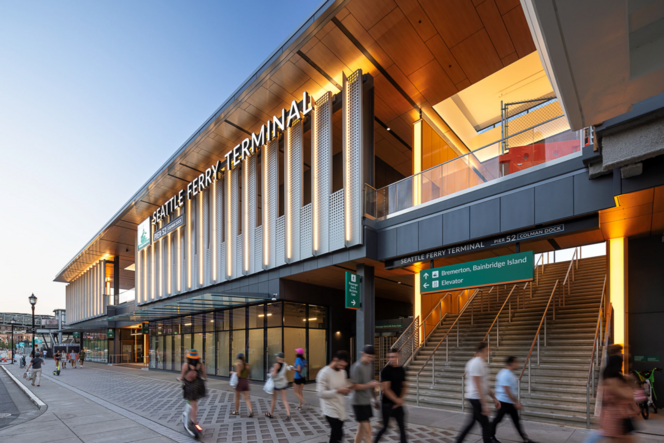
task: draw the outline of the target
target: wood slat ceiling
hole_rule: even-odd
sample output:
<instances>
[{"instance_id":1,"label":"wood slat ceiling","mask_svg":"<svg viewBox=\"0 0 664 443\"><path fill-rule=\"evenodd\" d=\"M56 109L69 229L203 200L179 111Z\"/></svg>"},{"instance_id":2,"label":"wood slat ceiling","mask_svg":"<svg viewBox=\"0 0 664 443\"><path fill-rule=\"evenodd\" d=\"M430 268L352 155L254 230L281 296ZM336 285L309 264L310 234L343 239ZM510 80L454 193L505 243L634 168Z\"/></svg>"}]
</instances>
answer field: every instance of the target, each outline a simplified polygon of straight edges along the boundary
<instances>
[{"instance_id":1,"label":"wood slat ceiling","mask_svg":"<svg viewBox=\"0 0 664 443\"><path fill-rule=\"evenodd\" d=\"M327 91L337 94L344 76L360 69L374 77L376 105L375 117L392 131L387 131L381 124L376 125L376 155L404 176L412 175L412 154L409 148L413 138L412 123L419 118L419 108L423 109L450 139L459 140L433 110L432 106L535 50L519 0L353 0L330 21L320 26L317 31L271 68L242 93L230 107L219 116L157 177L150 183L148 192L116 218L116 223L138 224L198 174L183 164L203 171L223 156L270 117L289 107L291 100L301 100L303 91L307 91L317 98ZM341 128L340 115L335 115L333 133L335 154L341 149ZM111 229L102 234L109 241L118 241L119 232ZM91 257L74 267L88 267ZM125 241L133 245L134 239Z\"/></svg>"}]
</instances>

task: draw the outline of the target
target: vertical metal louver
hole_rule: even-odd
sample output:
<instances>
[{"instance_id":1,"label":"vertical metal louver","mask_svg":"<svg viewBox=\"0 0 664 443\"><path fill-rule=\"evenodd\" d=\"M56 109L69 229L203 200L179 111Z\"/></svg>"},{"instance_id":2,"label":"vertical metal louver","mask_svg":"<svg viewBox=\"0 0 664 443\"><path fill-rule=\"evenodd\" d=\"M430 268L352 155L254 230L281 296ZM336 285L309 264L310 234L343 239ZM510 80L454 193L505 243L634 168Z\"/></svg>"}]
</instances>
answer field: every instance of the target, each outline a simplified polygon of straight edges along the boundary
<instances>
[{"instance_id":1,"label":"vertical metal louver","mask_svg":"<svg viewBox=\"0 0 664 443\"><path fill-rule=\"evenodd\" d=\"M261 161L263 169L262 186L263 203L262 207L263 215L262 219L263 234L262 238L263 242L263 254L262 265L263 269L268 269L273 268L276 264L276 246L277 236L276 229L278 209L279 205L278 200L278 188L279 184L278 171L278 139L273 139L264 148L262 152L263 157Z\"/></svg>"},{"instance_id":2,"label":"vertical metal louver","mask_svg":"<svg viewBox=\"0 0 664 443\"><path fill-rule=\"evenodd\" d=\"M362 70L356 70L344 82L344 98L342 106L343 148L343 185L345 206L344 223L344 239L346 248L362 242L362 206L361 201L363 181L362 153L362 142L363 138L362 129Z\"/></svg>"},{"instance_id":3,"label":"vertical metal louver","mask_svg":"<svg viewBox=\"0 0 664 443\"><path fill-rule=\"evenodd\" d=\"M329 202L332 191L332 106L331 93L328 91L319 98L313 111L312 134L312 226L312 247L314 256L329 252L329 225L330 209Z\"/></svg>"},{"instance_id":4,"label":"vertical metal louver","mask_svg":"<svg viewBox=\"0 0 664 443\"><path fill-rule=\"evenodd\" d=\"M299 121L286 130L284 157L284 162L285 176L284 180L285 226L285 255L284 259L287 264L300 260L300 212L302 205L302 188L303 170L302 159L303 155L302 150L302 122Z\"/></svg>"}]
</instances>

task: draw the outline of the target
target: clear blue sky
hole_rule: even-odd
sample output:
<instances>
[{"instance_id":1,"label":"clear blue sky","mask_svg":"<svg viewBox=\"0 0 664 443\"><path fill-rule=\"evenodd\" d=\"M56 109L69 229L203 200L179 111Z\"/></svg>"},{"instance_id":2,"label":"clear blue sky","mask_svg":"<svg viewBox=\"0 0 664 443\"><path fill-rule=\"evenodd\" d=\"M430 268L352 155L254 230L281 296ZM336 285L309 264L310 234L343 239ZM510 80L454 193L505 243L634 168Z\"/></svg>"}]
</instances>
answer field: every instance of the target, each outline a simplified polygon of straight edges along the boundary
<instances>
[{"instance_id":1,"label":"clear blue sky","mask_svg":"<svg viewBox=\"0 0 664 443\"><path fill-rule=\"evenodd\" d=\"M37 313L52 314L53 309L65 307L65 284L52 282L56 274L164 162L319 4L321 0L259 1L106 1L7 1L0 3L0 162L1 167L0 256L0 312L29 312L29 294L38 296Z\"/></svg>"}]
</instances>

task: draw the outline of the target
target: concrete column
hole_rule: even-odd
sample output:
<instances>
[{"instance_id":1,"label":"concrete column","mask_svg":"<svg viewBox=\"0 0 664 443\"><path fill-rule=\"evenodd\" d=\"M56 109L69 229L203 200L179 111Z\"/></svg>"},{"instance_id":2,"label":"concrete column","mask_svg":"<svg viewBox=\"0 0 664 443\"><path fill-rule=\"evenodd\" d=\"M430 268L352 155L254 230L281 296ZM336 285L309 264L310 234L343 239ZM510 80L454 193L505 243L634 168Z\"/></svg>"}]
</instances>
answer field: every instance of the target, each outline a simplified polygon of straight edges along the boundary
<instances>
[{"instance_id":1,"label":"concrete column","mask_svg":"<svg viewBox=\"0 0 664 443\"><path fill-rule=\"evenodd\" d=\"M357 273L361 279L361 306L360 310L356 311L356 358L359 359L364 345L369 344L374 345L375 321L375 295L374 272L374 267L363 264L357 264Z\"/></svg>"}]
</instances>

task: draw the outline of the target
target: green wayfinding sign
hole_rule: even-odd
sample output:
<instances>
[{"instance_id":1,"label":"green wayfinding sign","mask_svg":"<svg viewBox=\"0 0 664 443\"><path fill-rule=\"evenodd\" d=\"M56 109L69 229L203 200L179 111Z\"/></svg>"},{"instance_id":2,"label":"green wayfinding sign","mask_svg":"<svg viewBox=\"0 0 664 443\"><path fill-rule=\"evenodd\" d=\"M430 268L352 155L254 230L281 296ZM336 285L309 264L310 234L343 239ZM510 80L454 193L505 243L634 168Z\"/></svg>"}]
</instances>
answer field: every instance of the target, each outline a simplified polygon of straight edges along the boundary
<instances>
[{"instance_id":1,"label":"green wayfinding sign","mask_svg":"<svg viewBox=\"0 0 664 443\"><path fill-rule=\"evenodd\" d=\"M420 271L420 289L421 293L442 291L454 289L459 289L532 280L533 276L533 252L528 252L514 254L442 267L429 269Z\"/></svg>"},{"instance_id":2,"label":"green wayfinding sign","mask_svg":"<svg viewBox=\"0 0 664 443\"><path fill-rule=\"evenodd\" d=\"M137 234L137 248L139 251L144 248L150 244L151 230L150 216L138 225Z\"/></svg>"},{"instance_id":3,"label":"green wayfinding sign","mask_svg":"<svg viewBox=\"0 0 664 443\"><path fill-rule=\"evenodd\" d=\"M114 329L110 328L108 328L107 331L107 338L114 338Z\"/></svg>"},{"instance_id":4,"label":"green wayfinding sign","mask_svg":"<svg viewBox=\"0 0 664 443\"><path fill-rule=\"evenodd\" d=\"M80 332L73 332L73 338L80 338Z\"/></svg>"},{"instance_id":5,"label":"green wayfinding sign","mask_svg":"<svg viewBox=\"0 0 664 443\"><path fill-rule=\"evenodd\" d=\"M361 305L361 292L360 287L361 277L354 273L346 272L345 275L345 307L348 309L352 309L359 310Z\"/></svg>"},{"instance_id":6,"label":"green wayfinding sign","mask_svg":"<svg viewBox=\"0 0 664 443\"><path fill-rule=\"evenodd\" d=\"M661 356L657 355L657 356L652 355L648 355L644 356L635 355L634 357L634 361L637 362L661 362Z\"/></svg>"}]
</instances>

